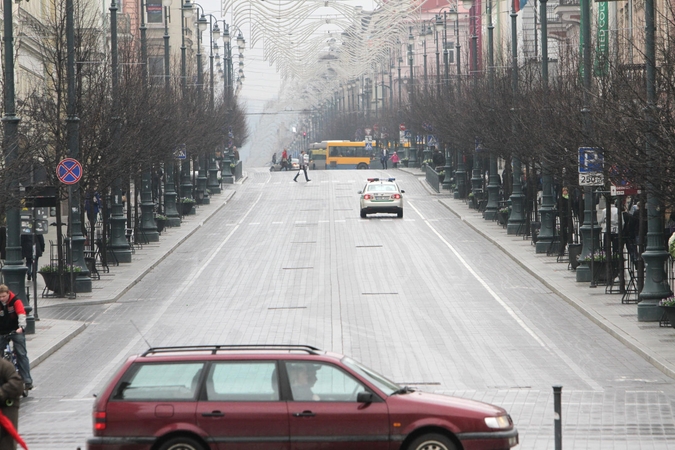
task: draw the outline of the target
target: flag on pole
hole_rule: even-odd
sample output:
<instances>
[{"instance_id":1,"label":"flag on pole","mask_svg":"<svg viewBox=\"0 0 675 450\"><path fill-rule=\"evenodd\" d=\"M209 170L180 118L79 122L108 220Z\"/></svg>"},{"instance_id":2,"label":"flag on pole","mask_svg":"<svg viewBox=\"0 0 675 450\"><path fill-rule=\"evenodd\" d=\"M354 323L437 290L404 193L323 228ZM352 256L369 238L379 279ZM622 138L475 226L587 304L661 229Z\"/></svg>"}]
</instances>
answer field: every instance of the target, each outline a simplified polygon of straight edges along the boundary
<instances>
[{"instance_id":1,"label":"flag on pole","mask_svg":"<svg viewBox=\"0 0 675 450\"><path fill-rule=\"evenodd\" d=\"M527 3L527 0L512 0L513 2L513 8L516 13L523 9Z\"/></svg>"}]
</instances>

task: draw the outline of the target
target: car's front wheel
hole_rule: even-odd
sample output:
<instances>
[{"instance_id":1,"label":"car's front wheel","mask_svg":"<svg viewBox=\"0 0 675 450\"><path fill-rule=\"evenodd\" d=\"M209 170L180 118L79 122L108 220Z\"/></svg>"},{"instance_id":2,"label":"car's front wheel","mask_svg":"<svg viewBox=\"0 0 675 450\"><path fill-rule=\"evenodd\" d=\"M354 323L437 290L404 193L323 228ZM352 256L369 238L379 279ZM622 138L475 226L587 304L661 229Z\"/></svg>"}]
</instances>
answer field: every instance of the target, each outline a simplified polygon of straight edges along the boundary
<instances>
[{"instance_id":1,"label":"car's front wheel","mask_svg":"<svg viewBox=\"0 0 675 450\"><path fill-rule=\"evenodd\" d=\"M178 437L172 438L162 444L159 448L159 450L204 450L203 446L198 442L194 439L186 436L182 436Z\"/></svg>"},{"instance_id":2,"label":"car's front wheel","mask_svg":"<svg viewBox=\"0 0 675 450\"><path fill-rule=\"evenodd\" d=\"M407 450L456 450L456 447L452 441L444 435L436 433L431 433L422 435L415 439L408 445Z\"/></svg>"},{"instance_id":3,"label":"car's front wheel","mask_svg":"<svg viewBox=\"0 0 675 450\"><path fill-rule=\"evenodd\" d=\"M366 170L368 169L368 165L364 163L359 163L357 166L357 170Z\"/></svg>"}]
</instances>

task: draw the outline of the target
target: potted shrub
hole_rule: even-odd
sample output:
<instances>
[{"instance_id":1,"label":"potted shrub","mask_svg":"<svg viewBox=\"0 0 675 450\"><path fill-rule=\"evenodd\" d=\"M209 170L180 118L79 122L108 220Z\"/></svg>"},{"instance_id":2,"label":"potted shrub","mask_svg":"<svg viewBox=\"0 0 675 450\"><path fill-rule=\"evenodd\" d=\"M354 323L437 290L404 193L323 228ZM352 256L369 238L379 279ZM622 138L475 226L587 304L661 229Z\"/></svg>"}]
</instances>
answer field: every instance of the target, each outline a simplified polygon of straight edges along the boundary
<instances>
[{"instance_id":1,"label":"potted shrub","mask_svg":"<svg viewBox=\"0 0 675 450\"><path fill-rule=\"evenodd\" d=\"M660 300L659 305L664 312L667 317L671 327L675 327L675 296L671 296Z\"/></svg>"},{"instance_id":2,"label":"potted shrub","mask_svg":"<svg viewBox=\"0 0 675 450\"><path fill-rule=\"evenodd\" d=\"M168 218L167 216L161 214L157 214L155 217L155 221L157 226L157 231L161 233L164 229L166 225Z\"/></svg>"},{"instance_id":3,"label":"potted shrub","mask_svg":"<svg viewBox=\"0 0 675 450\"><path fill-rule=\"evenodd\" d=\"M181 211L182 215L188 215L192 213L192 210L195 204L196 203L194 199L191 198L181 197L179 203L181 206Z\"/></svg>"},{"instance_id":4,"label":"potted shrub","mask_svg":"<svg viewBox=\"0 0 675 450\"><path fill-rule=\"evenodd\" d=\"M592 267L592 276L595 281L599 283L606 283L613 280L618 275L619 267L619 255L617 254L613 255L611 262L605 253L604 249L599 249L590 254L578 259L580 263L586 263L589 267ZM607 271L609 265L610 277L607 281Z\"/></svg>"},{"instance_id":5,"label":"potted shrub","mask_svg":"<svg viewBox=\"0 0 675 450\"><path fill-rule=\"evenodd\" d=\"M56 296L62 296L67 292L71 292L71 272L73 272L76 278L81 271L80 266L66 265L63 266L63 271L59 273L59 269L58 265L45 265L40 268L38 272L42 275L43 279L48 290L52 291Z\"/></svg>"},{"instance_id":6,"label":"potted shrub","mask_svg":"<svg viewBox=\"0 0 675 450\"><path fill-rule=\"evenodd\" d=\"M401 163L402 163L404 167L408 167L409 163L409 158L403 158L402 160L401 158Z\"/></svg>"},{"instance_id":7,"label":"potted shrub","mask_svg":"<svg viewBox=\"0 0 675 450\"><path fill-rule=\"evenodd\" d=\"M506 207L499 210L497 215L498 221L500 225L505 225L507 224L510 213L510 208Z\"/></svg>"}]
</instances>

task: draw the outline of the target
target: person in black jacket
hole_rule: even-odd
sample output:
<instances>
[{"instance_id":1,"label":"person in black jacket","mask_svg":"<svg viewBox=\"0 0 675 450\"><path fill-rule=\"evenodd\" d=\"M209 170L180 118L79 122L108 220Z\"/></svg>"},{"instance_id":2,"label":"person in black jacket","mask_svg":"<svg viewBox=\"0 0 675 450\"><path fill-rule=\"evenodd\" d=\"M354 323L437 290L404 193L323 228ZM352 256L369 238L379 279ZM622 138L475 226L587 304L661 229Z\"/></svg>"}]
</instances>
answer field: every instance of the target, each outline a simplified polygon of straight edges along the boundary
<instances>
[{"instance_id":1,"label":"person in black jacket","mask_svg":"<svg viewBox=\"0 0 675 450\"><path fill-rule=\"evenodd\" d=\"M21 235L21 240L22 256L25 260L28 269L27 274L28 280L31 280L34 275L34 267L33 263L37 264L38 259L43 254L45 246L44 237L39 234L35 235ZM33 245L35 242L35 251Z\"/></svg>"}]
</instances>

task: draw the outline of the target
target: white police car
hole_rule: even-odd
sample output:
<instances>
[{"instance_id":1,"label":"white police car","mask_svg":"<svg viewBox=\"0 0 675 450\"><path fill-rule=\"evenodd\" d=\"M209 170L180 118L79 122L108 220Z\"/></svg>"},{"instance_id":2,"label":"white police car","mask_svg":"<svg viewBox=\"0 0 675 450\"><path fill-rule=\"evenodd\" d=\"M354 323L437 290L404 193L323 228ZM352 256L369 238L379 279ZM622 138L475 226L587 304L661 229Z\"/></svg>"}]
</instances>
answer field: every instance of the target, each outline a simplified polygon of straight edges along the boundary
<instances>
[{"instance_id":1,"label":"white police car","mask_svg":"<svg viewBox=\"0 0 675 450\"><path fill-rule=\"evenodd\" d=\"M403 218L403 199L402 194L404 193L395 182L395 178L379 179L381 178L368 178L367 182L362 191L359 191L360 197L360 214L361 218L366 218L367 214L380 213L396 213L398 218Z\"/></svg>"}]
</instances>

